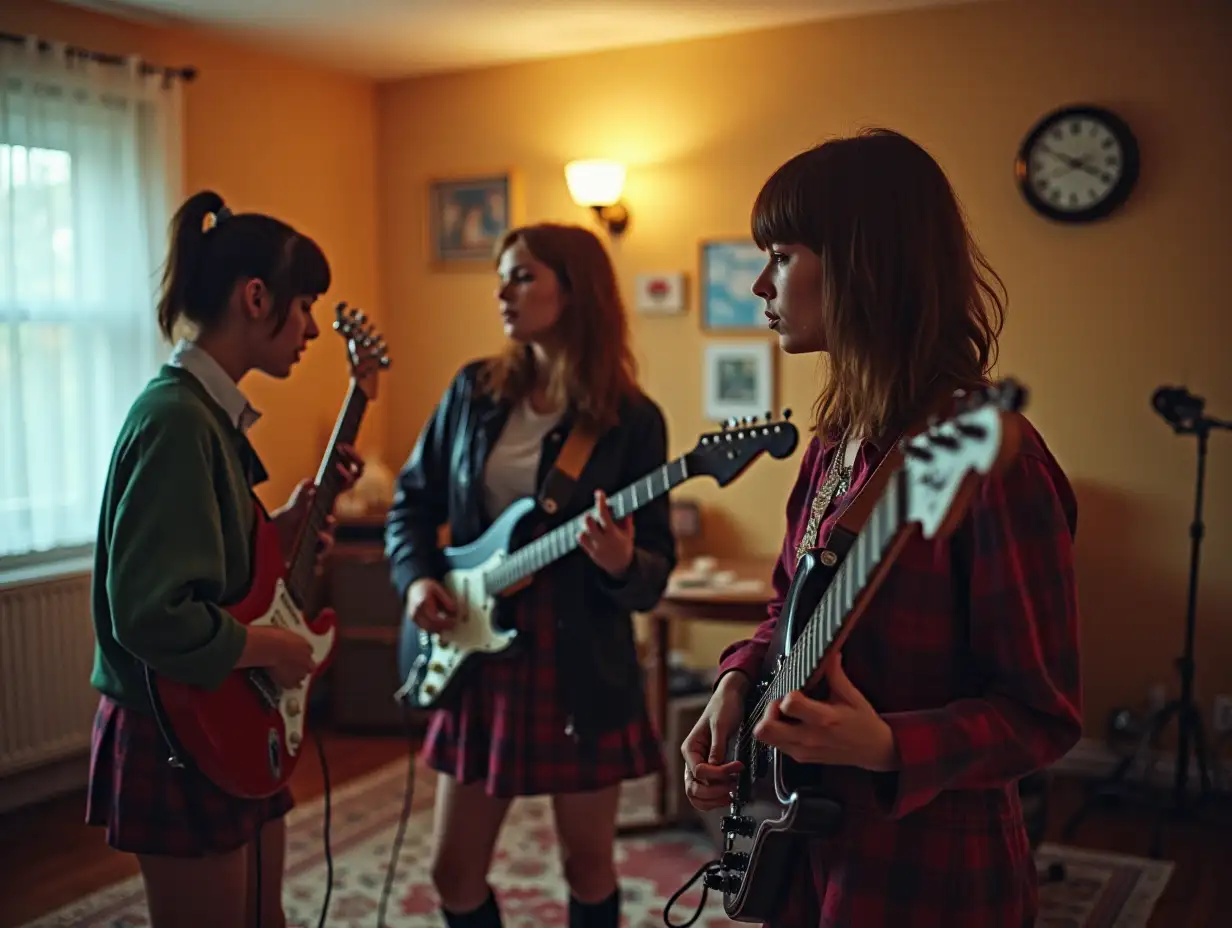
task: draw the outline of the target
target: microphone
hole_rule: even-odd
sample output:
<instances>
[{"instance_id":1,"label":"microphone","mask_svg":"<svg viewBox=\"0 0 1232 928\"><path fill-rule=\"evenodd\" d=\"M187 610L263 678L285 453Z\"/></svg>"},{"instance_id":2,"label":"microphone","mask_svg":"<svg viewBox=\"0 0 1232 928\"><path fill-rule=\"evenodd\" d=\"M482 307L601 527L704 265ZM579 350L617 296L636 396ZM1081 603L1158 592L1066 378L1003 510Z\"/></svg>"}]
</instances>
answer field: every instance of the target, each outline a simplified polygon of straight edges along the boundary
<instances>
[{"instance_id":1,"label":"microphone","mask_svg":"<svg viewBox=\"0 0 1232 928\"><path fill-rule=\"evenodd\" d=\"M1192 394L1186 387L1166 385L1156 389L1151 400L1153 408L1168 422L1174 426L1183 427L1192 425L1201 417L1205 404L1205 399Z\"/></svg>"}]
</instances>

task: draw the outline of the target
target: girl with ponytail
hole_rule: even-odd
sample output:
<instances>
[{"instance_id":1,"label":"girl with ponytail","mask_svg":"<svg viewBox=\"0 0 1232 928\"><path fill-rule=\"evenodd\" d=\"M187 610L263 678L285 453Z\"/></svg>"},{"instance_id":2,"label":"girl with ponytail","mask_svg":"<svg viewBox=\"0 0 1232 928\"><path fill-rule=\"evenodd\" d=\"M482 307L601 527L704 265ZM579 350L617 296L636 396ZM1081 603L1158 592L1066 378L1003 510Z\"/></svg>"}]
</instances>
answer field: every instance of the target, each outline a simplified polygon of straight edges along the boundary
<instances>
[{"instance_id":1,"label":"girl with ponytail","mask_svg":"<svg viewBox=\"0 0 1232 928\"><path fill-rule=\"evenodd\" d=\"M312 669L310 647L302 638L280 628L243 626L227 613L226 604L242 599L250 585L257 503L251 489L268 477L247 436L259 416L238 385L250 370L285 379L319 331L311 309L331 283L330 267L318 244L278 219L255 213L232 213L218 194L203 190L182 203L171 224L170 245L157 306L157 324L170 342L183 329L170 358L135 399L117 437L104 486L92 581L96 651L91 683L101 693L92 740L86 819L104 829L109 846L138 856L153 928L236 925L284 928L281 900L285 836L283 817L294 803L288 790L260 801L226 795L192 767L173 768L147 693L144 668L191 685L214 689L236 668L263 667L280 686L297 685ZM273 517L288 554L311 504L313 482L306 478ZM359 457L344 448L343 487L350 486L363 468ZM332 526L320 533L322 554L332 542Z\"/></svg>"}]
</instances>

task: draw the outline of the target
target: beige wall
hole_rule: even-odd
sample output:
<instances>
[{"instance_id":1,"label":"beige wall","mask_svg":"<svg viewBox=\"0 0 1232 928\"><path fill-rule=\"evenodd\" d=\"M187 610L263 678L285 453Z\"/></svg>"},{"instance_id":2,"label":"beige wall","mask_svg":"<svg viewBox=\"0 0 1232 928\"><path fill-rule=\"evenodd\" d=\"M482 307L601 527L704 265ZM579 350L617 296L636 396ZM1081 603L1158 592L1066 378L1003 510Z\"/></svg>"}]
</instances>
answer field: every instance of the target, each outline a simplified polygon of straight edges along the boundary
<instances>
[{"instance_id":1,"label":"beige wall","mask_svg":"<svg viewBox=\"0 0 1232 928\"><path fill-rule=\"evenodd\" d=\"M185 181L188 192L208 187L221 193L235 209L264 211L285 219L319 241L333 264L334 285L317 312L325 330L290 380L279 382L255 373L243 385L266 416L255 426L252 439L272 475L260 491L266 504L281 505L298 479L314 475L346 391L347 368L341 339L328 330L336 300L346 300L367 309L383 325L377 257L377 192L375 174L376 108L372 83L175 29L141 26L43 0L5 0L0 16L0 29L61 40L117 54L139 53L156 64L198 67L198 79L185 85ZM361 431L361 447L378 450L385 444L387 404L377 403Z\"/></svg>"},{"instance_id":2,"label":"beige wall","mask_svg":"<svg viewBox=\"0 0 1232 928\"><path fill-rule=\"evenodd\" d=\"M1194 464L1194 441L1174 437L1148 405L1157 384L1182 381L1208 397L1212 411L1232 417L1231 323L1222 268L1232 229L1232 160L1231 12L1223 2L1001 2L792 27L756 34L412 80L379 88L378 145L383 283L399 365L388 381L401 406L390 421L388 448L399 460L458 363L499 343L491 273L436 273L427 266L422 217L428 178L514 166L524 180L526 218L590 221L568 198L562 165L575 157L602 156L626 160L632 226L613 251L630 303L634 273L661 269L695 271L700 238L747 234L749 207L760 183L785 157L831 134L879 123L907 132L929 148L952 176L981 244L1008 285L1010 301L1000 372L1022 378L1033 391L1029 411L1073 480L1080 497L1079 559L1089 728L1099 734L1109 705L1139 697L1152 681L1172 681L1171 657L1181 646ZM1015 190L1011 164L1020 141L1038 117L1059 105L1084 99L1110 105L1127 117L1140 138L1145 160L1139 190L1121 216L1090 228L1059 228L1030 213ZM1213 441L1199 652L1201 692L1232 691L1232 435ZM706 425L701 416L700 333L693 287L689 313L680 318L636 318L633 325L646 386L667 410L673 454L686 451ZM706 500L713 530L709 543L717 553L774 554L781 540L783 504L796 471L793 462L763 461L722 492L697 481L687 491ZM816 391L813 360L781 359L780 402L806 412ZM699 661L711 661L730 633L713 627L681 641Z\"/></svg>"},{"instance_id":3,"label":"beige wall","mask_svg":"<svg viewBox=\"0 0 1232 928\"><path fill-rule=\"evenodd\" d=\"M322 240L338 272L333 294L374 310L395 359L363 434L365 446L396 467L456 366L499 343L491 273L433 273L426 261L423 219L427 179L509 166L522 173L526 219L591 220L567 198L562 164L591 154L626 160L633 224L613 250L629 299L637 271L681 269L695 275L701 238L747 235L749 205L765 175L795 151L834 133L878 123L906 131L931 149L950 173L985 251L1007 283L1011 299L999 373L1020 376L1032 389L1030 412L1072 478L1080 497L1079 563L1089 732L1099 735L1108 706L1137 698L1152 681L1172 681L1171 659L1181 646L1194 466L1194 441L1174 437L1149 407L1150 393L1161 382L1184 382L1207 397L1212 413L1232 417L1231 317L1221 267L1231 239L1232 71L1232 14L1224 0L1018 0L824 23L742 36L412 80L381 86L172 29L141 27L40 0L8 0L0 26L202 69L187 91L187 177L190 187L214 186L242 207L276 212ZM1012 184L1012 156L1034 120L1057 105L1083 100L1111 105L1131 121L1144 150L1139 190L1122 215L1089 229L1056 227L1029 213ZM315 465L346 382L340 351L327 333L289 384L254 379L251 389L267 413L255 438L275 477L264 495L274 502ZM1232 437L1212 440L1198 643L1200 692L1232 692ZM674 454L689 449L702 429L699 326L694 285L685 317L632 320L646 386L666 409ZM708 545L719 554L774 554L780 541L783 505L798 463L763 461L725 491L695 482L688 490L707 502ZM780 358L779 403L805 413L815 393L815 365L807 359ZM711 661L730 633L710 627L679 640L699 662Z\"/></svg>"}]
</instances>

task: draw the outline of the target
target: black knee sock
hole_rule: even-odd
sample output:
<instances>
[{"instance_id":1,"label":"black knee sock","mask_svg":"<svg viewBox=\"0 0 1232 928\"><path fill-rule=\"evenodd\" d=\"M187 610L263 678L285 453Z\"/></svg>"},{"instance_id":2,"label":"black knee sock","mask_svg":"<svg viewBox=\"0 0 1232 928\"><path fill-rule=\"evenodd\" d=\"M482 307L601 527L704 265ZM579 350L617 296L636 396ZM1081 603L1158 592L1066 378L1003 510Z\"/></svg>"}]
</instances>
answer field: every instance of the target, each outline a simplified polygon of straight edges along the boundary
<instances>
[{"instance_id":1,"label":"black knee sock","mask_svg":"<svg viewBox=\"0 0 1232 928\"><path fill-rule=\"evenodd\" d=\"M441 911L445 921L449 928L502 928L501 914L494 894L489 887L489 894L486 900L477 908L468 912L457 913L448 910L442 906Z\"/></svg>"},{"instance_id":2,"label":"black knee sock","mask_svg":"<svg viewBox=\"0 0 1232 928\"><path fill-rule=\"evenodd\" d=\"M571 895L569 901L569 928L618 928L620 921L620 890L618 886L607 898L595 903L583 903Z\"/></svg>"}]
</instances>

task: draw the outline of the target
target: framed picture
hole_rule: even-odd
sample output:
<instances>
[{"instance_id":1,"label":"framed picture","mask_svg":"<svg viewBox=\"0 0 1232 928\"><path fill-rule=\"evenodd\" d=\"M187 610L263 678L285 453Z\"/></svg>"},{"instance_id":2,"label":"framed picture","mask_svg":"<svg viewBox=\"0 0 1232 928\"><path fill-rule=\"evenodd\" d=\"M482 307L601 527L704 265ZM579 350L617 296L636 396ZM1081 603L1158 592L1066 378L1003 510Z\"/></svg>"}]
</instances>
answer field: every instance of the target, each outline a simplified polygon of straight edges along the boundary
<instances>
[{"instance_id":1,"label":"framed picture","mask_svg":"<svg viewBox=\"0 0 1232 928\"><path fill-rule=\"evenodd\" d=\"M507 171L488 175L430 181L429 202L429 237L431 264L445 268L491 268L494 260L494 250L501 237L520 220L520 195L516 174Z\"/></svg>"},{"instance_id":2,"label":"framed picture","mask_svg":"<svg viewBox=\"0 0 1232 928\"><path fill-rule=\"evenodd\" d=\"M636 307L638 311L647 314L679 314L685 312L685 276L682 272L640 273L635 278Z\"/></svg>"},{"instance_id":3,"label":"framed picture","mask_svg":"<svg viewBox=\"0 0 1232 928\"><path fill-rule=\"evenodd\" d=\"M705 346L703 387L704 414L707 419L715 421L746 417L761 417L774 408L774 349L770 342L764 340L737 342L713 342Z\"/></svg>"},{"instance_id":4,"label":"framed picture","mask_svg":"<svg viewBox=\"0 0 1232 928\"><path fill-rule=\"evenodd\" d=\"M765 331L764 301L752 293L752 286L766 264L766 255L750 240L710 240L701 242L699 278L701 328L711 331Z\"/></svg>"}]
</instances>

